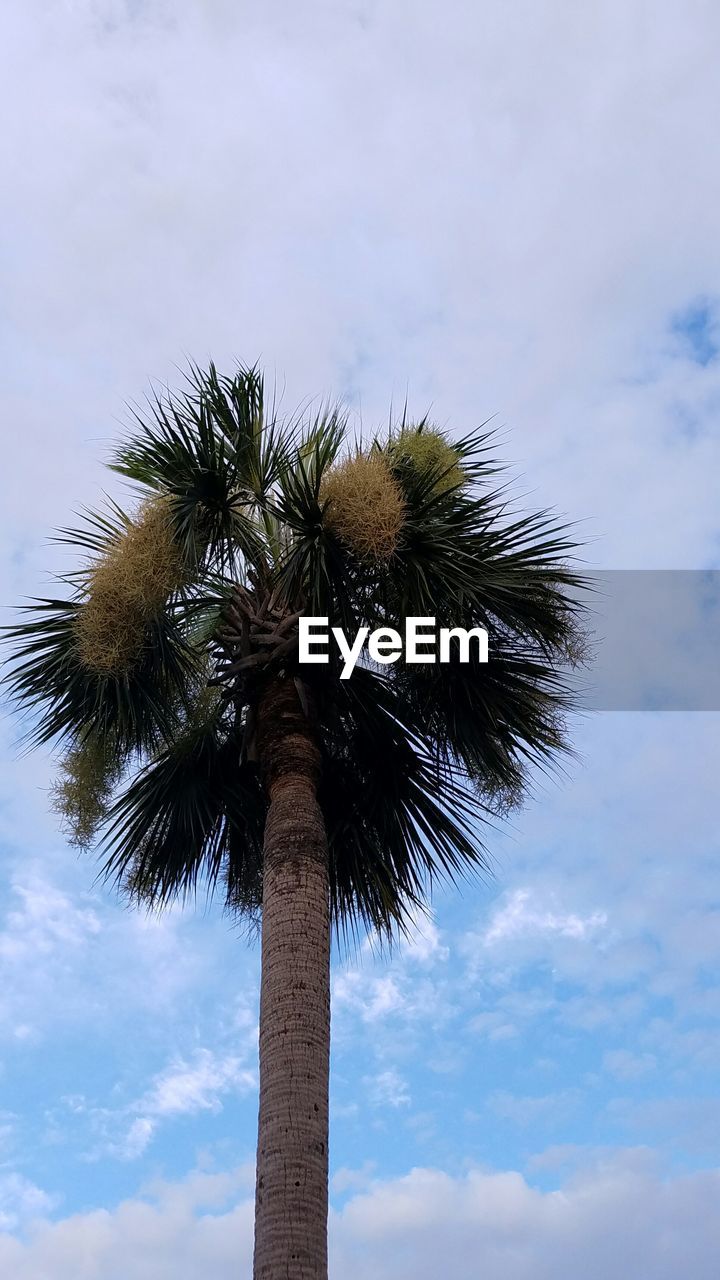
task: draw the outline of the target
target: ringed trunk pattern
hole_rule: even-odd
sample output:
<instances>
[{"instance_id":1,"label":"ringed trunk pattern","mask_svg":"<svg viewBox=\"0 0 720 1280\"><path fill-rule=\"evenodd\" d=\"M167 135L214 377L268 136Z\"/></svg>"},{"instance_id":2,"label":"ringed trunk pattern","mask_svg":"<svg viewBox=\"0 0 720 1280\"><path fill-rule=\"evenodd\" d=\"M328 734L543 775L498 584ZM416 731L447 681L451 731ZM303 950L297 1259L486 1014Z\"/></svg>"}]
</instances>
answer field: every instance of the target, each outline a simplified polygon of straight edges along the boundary
<instances>
[{"instance_id":1,"label":"ringed trunk pattern","mask_svg":"<svg viewBox=\"0 0 720 1280\"><path fill-rule=\"evenodd\" d=\"M259 1046L260 1082L255 1219L254 1280L327 1280L328 1122L330 1027L330 925L328 847L325 826L317 795L320 758L310 722L303 711L293 679L277 677L259 702L258 747L270 800L264 839L261 990Z\"/></svg>"}]
</instances>

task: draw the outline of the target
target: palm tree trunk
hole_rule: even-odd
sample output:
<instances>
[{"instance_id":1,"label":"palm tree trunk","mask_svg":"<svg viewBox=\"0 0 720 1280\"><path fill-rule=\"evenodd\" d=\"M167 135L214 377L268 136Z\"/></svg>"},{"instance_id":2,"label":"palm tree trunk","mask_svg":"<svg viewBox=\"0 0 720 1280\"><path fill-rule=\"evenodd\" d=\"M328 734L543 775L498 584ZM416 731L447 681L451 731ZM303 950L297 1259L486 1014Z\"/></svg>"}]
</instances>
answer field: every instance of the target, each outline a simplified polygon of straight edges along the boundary
<instances>
[{"instance_id":1,"label":"palm tree trunk","mask_svg":"<svg viewBox=\"0 0 720 1280\"><path fill-rule=\"evenodd\" d=\"M270 801L264 839L262 958L259 1052L260 1084L256 1188L254 1280L327 1280L328 1146L328 1103L330 1031L330 938L328 848L324 821L317 797L319 754L309 722L302 709L293 680L277 678L261 700L258 717L258 747Z\"/></svg>"}]
</instances>

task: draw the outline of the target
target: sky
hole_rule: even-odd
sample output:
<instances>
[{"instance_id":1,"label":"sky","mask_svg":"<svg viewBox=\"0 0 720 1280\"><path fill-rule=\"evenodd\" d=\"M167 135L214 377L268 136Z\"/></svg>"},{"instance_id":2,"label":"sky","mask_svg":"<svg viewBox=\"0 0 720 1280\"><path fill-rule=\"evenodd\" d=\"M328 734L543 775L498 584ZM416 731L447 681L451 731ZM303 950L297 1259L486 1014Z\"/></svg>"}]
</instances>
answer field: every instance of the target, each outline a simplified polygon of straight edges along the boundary
<instances>
[{"instance_id":1,"label":"sky","mask_svg":"<svg viewBox=\"0 0 720 1280\"><path fill-rule=\"evenodd\" d=\"M0 600L8 605L45 590L62 554L47 539L78 508L117 488L102 459L152 382L177 386L185 360L260 361L290 409L309 396L339 395L365 425L386 421L390 405L404 402L458 434L492 417L522 500L579 522L588 566L605 570L720 569L720 271L717 53L720 11L710 0L601 0L596 4L443 0L265 0L6 0L0 20L0 171L4 190L0 252L0 404L4 454L0 486ZM717 712L604 712L579 714L573 728L575 755L556 779L538 779L528 806L488 836L494 873L461 893L440 892L412 942L381 958L368 946L333 961L331 1276L404 1280L556 1280L716 1276L720 1133L720 869L715 798L720 722ZM50 755L19 756L15 723L0 724L0 1270L21 1280L190 1280L205 1272L220 1280L248 1273L252 1225L258 953L216 907L176 908L159 918L134 914L96 881L93 860L68 848L49 809Z\"/></svg>"}]
</instances>

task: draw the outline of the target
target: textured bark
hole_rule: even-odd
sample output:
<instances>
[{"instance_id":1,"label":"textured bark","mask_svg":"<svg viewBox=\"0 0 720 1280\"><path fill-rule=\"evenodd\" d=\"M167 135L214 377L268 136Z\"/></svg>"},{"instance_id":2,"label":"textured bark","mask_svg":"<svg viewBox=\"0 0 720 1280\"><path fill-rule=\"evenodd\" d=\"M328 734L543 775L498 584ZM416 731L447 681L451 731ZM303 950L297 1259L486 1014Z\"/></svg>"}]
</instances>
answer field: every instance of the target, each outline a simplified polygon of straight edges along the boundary
<instances>
[{"instance_id":1,"label":"textured bark","mask_svg":"<svg viewBox=\"0 0 720 1280\"><path fill-rule=\"evenodd\" d=\"M328 1099L330 1028L330 943L328 849L324 822L317 798L319 755L308 719L304 713L293 680L276 679L260 703L258 718L258 747L270 800L264 842L260 1032L260 1086L256 1189L254 1280L327 1280L328 1148Z\"/></svg>"}]
</instances>

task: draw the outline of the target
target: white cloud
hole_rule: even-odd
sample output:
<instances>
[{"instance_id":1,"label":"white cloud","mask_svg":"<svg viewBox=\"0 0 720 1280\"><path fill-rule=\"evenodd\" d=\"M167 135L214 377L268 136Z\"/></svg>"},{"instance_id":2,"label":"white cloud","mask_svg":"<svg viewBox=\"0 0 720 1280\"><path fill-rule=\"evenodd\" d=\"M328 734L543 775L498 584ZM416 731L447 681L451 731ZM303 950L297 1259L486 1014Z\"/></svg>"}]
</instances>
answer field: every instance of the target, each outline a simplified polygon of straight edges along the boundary
<instances>
[{"instance_id":1,"label":"white cloud","mask_svg":"<svg viewBox=\"0 0 720 1280\"><path fill-rule=\"evenodd\" d=\"M338 972L333 983L333 998L335 1007L339 1010L344 1007L350 1008L366 1022L372 1022L398 1012L405 1007L405 1001L395 977L390 975L379 977L356 970Z\"/></svg>"},{"instance_id":2,"label":"white cloud","mask_svg":"<svg viewBox=\"0 0 720 1280\"><path fill-rule=\"evenodd\" d=\"M513 429L511 453L524 460L539 497L590 519L614 562L696 563L714 539L717 367L697 364L671 326L671 317L700 294L718 296L720 264L711 212L717 171L712 134L717 13L705 0L692 0L686 23L669 2L657 5L649 28L639 4L611 0L580 25L560 2L514 9L455 0L448 24L430 3L305 5L301 17L283 4L268 4L251 20L228 5L189 0L181 7L86 2L61 9L12 5L4 92L17 124L1 141L14 251L4 281L14 375L5 388L6 417L43 445L11 472L6 511L15 540L39 539L38 522L60 519L99 477L86 444L113 431L116 408L153 374L164 377L183 354L262 357L287 380L290 400L333 387L362 400L366 415L384 414L391 392L436 409L459 427L496 411Z\"/></svg>"},{"instance_id":3,"label":"white cloud","mask_svg":"<svg viewBox=\"0 0 720 1280\"><path fill-rule=\"evenodd\" d=\"M25 1177L16 1172L0 1173L0 1232L11 1232L29 1220L46 1216L55 1206L55 1198L49 1195Z\"/></svg>"},{"instance_id":4,"label":"white cloud","mask_svg":"<svg viewBox=\"0 0 720 1280\"><path fill-rule=\"evenodd\" d=\"M82 971L101 929L99 911L88 901L89 895L72 896L56 885L35 860L34 864L17 873L9 891L9 905L0 928L0 959L5 977L0 998L0 1037L5 1031L17 1044L37 1039L44 1015L56 1020L60 1013L57 993L66 986L71 988L73 975ZM68 1007L75 999L71 992Z\"/></svg>"},{"instance_id":5,"label":"white cloud","mask_svg":"<svg viewBox=\"0 0 720 1280\"><path fill-rule=\"evenodd\" d=\"M224 1097L229 1094L243 1095L257 1088L256 1071L248 1067L245 1059L234 1054L221 1054L206 1048L199 1048L189 1061L177 1059L157 1075L145 1095L138 1101L118 1111L102 1108L79 1108L88 1111L93 1125L105 1136L93 1153L93 1160L102 1155L112 1155L124 1160L134 1160L144 1154L161 1123L180 1116L193 1115L203 1111L217 1112L221 1110ZM134 1117L118 1138L114 1132L129 1114Z\"/></svg>"},{"instance_id":6,"label":"white cloud","mask_svg":"<svg viewBox=\"0 0 720 1280\"><path fill-rule=\"evenodd\" d=\"M143 1104L149 1114L159 1117L193 1113L202 1110L215 1110L219 1108L221 1095L230 1090L248 1090L256 1087L255 1074L247 1068L243 1060L236 1056L220 1056L208 1049L199 1049L190 1063L180 1060L175 1062L157 1077Z\"/></svg>"},{"instance_id":7,"label":"white cloud","mask_svg":"<svg viewBox=\"0 0 720 1280\"><path fill-rule=\"evenodd\" d=\"M336 1170L331 1179L331 1195L342 1195L349 1191L365 1190L377 1175L376 1163L367 1161L360 1169L348 1168L341 1168Z\"/></svg>"},{"instance_id":8,"label":"white cloud","mask_svg":"<svg viewBox=\"0 0 720 1280\"><path fill-rule=\"evenodd\" d=\"M719 1190L718 1174L705 1174L667 1182L617 1163L571 1182L557 1192L542 1193L531 1188L518 1173L492 1174L475 1171L456 1179L434 1170L419 1169L393 1182L378 1183L373 1190L352 1200L341 1216L334 1253L336 1275L385 1277L429 1279L440 1274L462 1280L475 1273L487 1280L574 1280L580 1270L590 1280L606 1280L609 1275L641 1275L648 1280L673 1280L688 1269L701 1280L711 1278L720 1234L712 1203Z\"/></svg>"},{"instance_id":9,"label":"white cloud","mask_svg":"<svg viewBox=\"0 0 720 1280\"><path fill-rule=\"evenodd\" d=\"M485 947L524 938L529 934L555 934L562 938L583 941L594 936L607 925L608 917L605 911L597 910L586 916L553 908L534 902L532 892L526 888L518 888L508 894L506 902L494 915L482 938Z\"/></svg>"},{"instance_id":10,"label":"white cloud","mask_svg":"<svg viewBox=\"0 0 720 1280\"><path fill-rule=\"evenodd\" d=\"M14 851L8 862L9 882L0 905L0 958L5 979L0 996L0 1041L10 1048L42 1042L61 1028L65 1031L92 1023L93 1033L116 1034L123 1024L128 1025L128 1034L136 1035L138 1027L145 1019L155 1028L180 1016L205 982L214 962L194 926L192 910L171 909L159 917L128 910L110 892L88 891L97 873L90 858L80 859L57 845L28 857ZM254 994L257 958L241 949L249 994Z\"/></svg>"},{"instance_id":11,"label":"white cloud","mask_svg":"<svg viewBox=\"0 0 720 1280\"><path fill-rule=\"evenodd\" d=\"M342 1210L331 1213L331 1277L363 1280L370 1274L381 1280L466 1280L477 1273L485 1280L576 1280L579 1270L589 1280L606 1280L609 1275L642 1276L644 1280L673 1280L686 1272L698 1280L714 1280L720 1239L716 1208L720 1185L720 1173L711 1171L667 1179L634 1153L609 1155L574 1173L559 1189L543 1193L530 1186L518 1172L496 1173L474 1169L456 1178L433 1168L416 1168L404 1177L367 1182L367 1169L358 1176L365 1189L350 1196ZM58 1222L34 1226L23 1239L0 1235L0 1269L18 1280L76 1280L81 1259L83 1280L124 1280L129 1275L146 1275L154 1280L190 1280L207 1273L224 1280L250 1271L252 1230L252 1168L244 1167L235 1175L197 1173L180 1183L155 1183L143 1197L125 1201L114 1210L75 1215ZM344 1189L352 1188L353 1178L345 1176Z\"/></svg>"},{"instance_id":12,"label":"white cloud","mask_svg":"<svg viewBox=\"0 0 720 1280\"><path fill-rule=\"evenodd\" d=\"M346 962L338 966L333 982L333 1003L338 1011L346 1009L361 1017L364 1022L375 1022L389 1017L411 1019L421 1011L426 1018L434 1004L432 982L418 980L416 969L430 969L449 958L450 948L445 944L432 912L418 910L410 914L408 934L398 941L390 957L379 946L376 936L365 939L359 950L356 965ZM389 960L391 973L381 972Z\"/></svg>"},{"instance_id":13,"label":"white cloud","mask_svg":"<svg viewBox=\"0 0 720 1280\"><path fill-rule=\"evenodd\" d=\"M365 1078L363 1082L366 1088L369 1100L372 1106L381 1108L387 1106L394 1108L403 1107L410 1104L411 1098L408 1085L398 1071L393 1068L389 1068L373 1076Z\"/></svg>"},{"instance_id":14,"label":"white cloud","mask_svg":"<svg viewBox=\"0 0 720 1280\"><path fill-rule=\"evenodd\" d=\"M448 959L450 949L443 943L441 931L438 927L433 912L416 911L409 921L409 935L400 942L398 950L398 959L425 965Z\"/></svg>"},{"instance_id":15,"label":"white cloud","mask_svg":"<svg viewBox=\"0 0 720 1280\"><path fill-rule=\"evenodd\" d=\"M20 901L19 906L8 912L4 929L0 933L0 957L5 965L20 966L40 957L45 964L51 955L84 946L89 938L99 933L101 925L97 914L91 907L80 907L41 875L31 873L27 878L14 882L12 891Z\"/></svg>"},{"instance_id":16,"label":"white cloud","mask_svg":"<svg viewBox=\"0 0 720 1280\"><path fill-rule=\"evenodd\" d=\"M114 1155L123 1160L134 1160L143 1155L152 1140L156 1130L156 1122L148 1116L141 1116L133 1120L125 1135L117 1142L108 1143L104 1153Z\"/></svg>"},{"instance_id":17,"label":"white cloud","mask_svg":"<svg viewBox=\"0 0 720 1280\"><path fill-rule=\"evenodd\" d=\"M152 1276L154 1280L188 1280L206 1272L219 1277L245 1273L250 1268L253 1209L247 1196L253 1172L244 1167L234 1175L194 1174L179 1184L157 1182L147 1188L147 1196L123 1202L114 1211L98 1210L51 1223L33 1225L24 1239L0 1235L0 1271L21 1280L76 1280L81 1266L84 1280L119 1280L133 1274Z\"/></svg>"}]
</instances>

